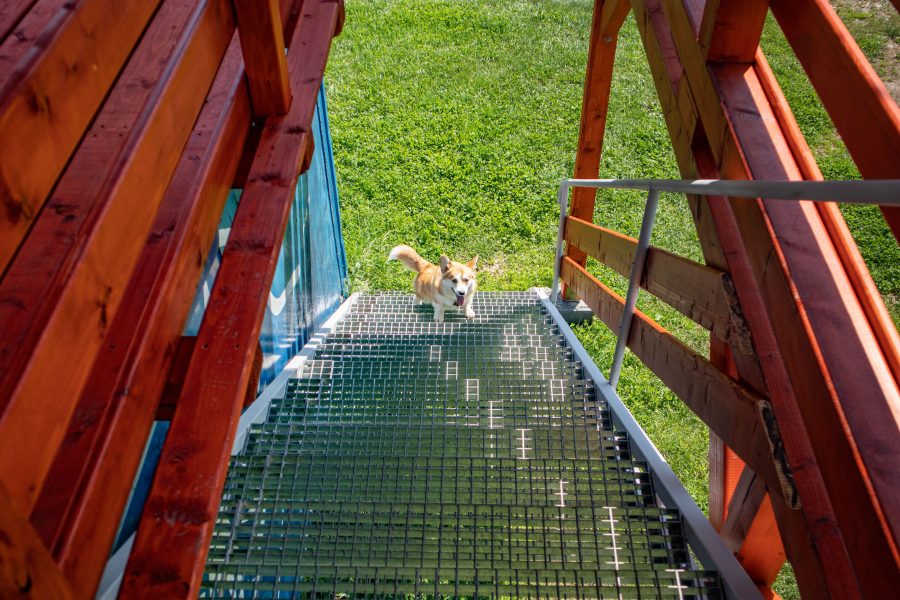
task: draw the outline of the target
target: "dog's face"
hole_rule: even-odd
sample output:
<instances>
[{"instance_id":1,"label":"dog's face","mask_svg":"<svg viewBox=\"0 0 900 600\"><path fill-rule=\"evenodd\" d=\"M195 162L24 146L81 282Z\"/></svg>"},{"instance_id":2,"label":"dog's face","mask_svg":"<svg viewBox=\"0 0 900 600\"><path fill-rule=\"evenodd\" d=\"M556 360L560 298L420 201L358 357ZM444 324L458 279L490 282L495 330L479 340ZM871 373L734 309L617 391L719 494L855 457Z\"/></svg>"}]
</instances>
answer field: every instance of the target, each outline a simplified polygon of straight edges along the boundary
<instances>
[{"instance_id":1,"label":"dog's face","mask_svg":"<svg viewBox=\"0 0 900 600\"><path fill-rule=\"evenodd\" d=\"M467 295L475 291L476 285L476 275L475 268L479 257L475 256L466 264L451 261L447 256L441 255L442 286L445 290L450 291L455 294L455 302L456 306L462 306Z\"/></svg>"}]
</instances>

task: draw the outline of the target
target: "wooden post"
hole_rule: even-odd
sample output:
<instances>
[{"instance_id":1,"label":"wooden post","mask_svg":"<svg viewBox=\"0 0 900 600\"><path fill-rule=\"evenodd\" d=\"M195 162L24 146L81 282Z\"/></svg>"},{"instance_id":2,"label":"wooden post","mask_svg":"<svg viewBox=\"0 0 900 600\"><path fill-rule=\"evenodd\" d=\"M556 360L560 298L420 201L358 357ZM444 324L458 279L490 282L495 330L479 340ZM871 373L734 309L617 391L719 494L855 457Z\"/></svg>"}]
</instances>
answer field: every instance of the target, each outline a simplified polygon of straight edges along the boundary
<instances>
[{"instance_id":1,"label":"wooden post","mask_svg":"<svg viewBox=\"0 0 900 600\"><path fill-rule=\"evenodd\" d=\"M80 140L161 0L134 0L126 3L91 0L75 3L58 0L38 0L17 24L17 35L8 36L0 46L0 107L0 215L0 274L5 270L38 214ZM39 38L48 45L41 52L34 52L34 41ZM14 8L3 1L4 11Z\"/></svg>"},{"instance_id":2,"label":"wooden post","mask_svg":"<svg viewBox=\"0 0 900 600\"><path fill-rule=\"evenodd\" d=\"M339 4L331 0L307 0L291 45L288 64L294 99L285 117L267 117L260 144L236 215L186 377L124 577L121 594L130 598L196 598L228 466L228 461L251 370L252 353L258 340L262 318L301 164L332 37L338 20Z\"/></svg>"},{"instance_id":3,"label":"wooden post","mask_svg":"<svg viewBox=\"0 0 900 600\"><path fill-rule=\"evenodd\" d=\"M841 532L835 526L836 521L797 406L797 402L760 291L756 284L747 250L741 237L741 229L729 203L723 198L691 201L705 256L726 261L747 321L783 435L784 447L791 464L803 464L804 468L793 473L803 500L803 512L790 509L785 503L775 502L773 508L784 536L786 548L804 593L815 597L829 593L859 594L858 585L847 555ZM690 20L678 3L667 4L667 10L677 18L677 36L669 27L675 27L662 12L660 0L634 0L633 6L683 177L719 178L719 164L740 165L738 154L727 136L728 126L721 109L721 101L711 81ZM681 44L676 54L672 48L675 39ZM677 77L680 68L686 81ZM689 61L684 68L680 67L681 60Z\"/></svg>"},{"instance_id":4,"label":"wooden post","mask_svg":"<svg viewBox=\"0 0 900 600\"><path fill-rule=\"evenodd\" d=\"M799 60L863 177L877 179L900 178L900 110L844 25L827 0L771 0L772 12ZM882 207L882 211L895 237L900 240L900 207Z\"/></svg>"},{"instance_id":5,"label":"wooden post","mask_svg":"<svg viewBox=\"0 0 900 600\"><path fill-rule=\"evenodd\" d=\"M626 0L595 0L583 97L583 104L574 171L574 178L594 178L598 176L607 118L618 33L631 7ZM589 222L593 222L593 216L596 190L576 187L572 192L569 214ZM569 248L566 253L579 264L585 265L586 254L577 248ZM565 285L563 291L564 297L568 297Z\"/></svg>"},{"instance_id":6,"label":"wooden post","mask_svg":"<svg viewBox=\"0 0 900 600\"><path fill-rule=\"evenodd\" d=\"M68 600L75 598L68 584L47 550L29 523L18 510L1 481L0 484L0 598L47 600L53 599Z\"/></svg>"},{"instance_id":7,"label":"wooden post","mask_svg":"<svg viewBox=\"0 0 900 600\"><path fill-rule=\"evenodd\" d=\"M237 24L254 114L260 116L286 114L291 102L291 92L288 77L282 22L278 0L234 0Z\"/></svg>"},{"instance_id":8,"label":"wooden post","mask_svg":"<svg viewBox=\"0 0 900 600\"><path fill-rule=\"evenodd\" d=\"M768 0L707 0L704 8L698 43L708 62L724 62L753 63L756 54L768 10Z\"/></svg>"},{"instance_id":9,"label":"wooden post","mask_svg":"<svg viewBox=\"0 0 900 600\"><path fill-rule=\"evenodd\" d=\"M12 497L26 510L31 511L104 337L113 319L156 212L234 30L231 10L226 0L206 0L198 4L167 2L156 16L56 188L50 202L0 284L0 383L0 468ZM36 438L43 442L24 455L20 450ZM161 60L159 47L169 48L168 60Z\"/></svg>"}]
</instances>

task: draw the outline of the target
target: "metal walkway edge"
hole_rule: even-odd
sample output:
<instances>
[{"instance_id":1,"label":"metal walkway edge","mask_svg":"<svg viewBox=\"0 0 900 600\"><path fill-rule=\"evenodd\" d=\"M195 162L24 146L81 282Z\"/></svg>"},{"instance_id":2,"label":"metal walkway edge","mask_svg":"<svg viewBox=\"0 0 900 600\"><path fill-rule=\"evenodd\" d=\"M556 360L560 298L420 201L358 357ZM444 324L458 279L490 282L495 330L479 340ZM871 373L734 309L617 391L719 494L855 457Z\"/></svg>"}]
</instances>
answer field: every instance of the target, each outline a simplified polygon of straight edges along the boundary
<instances>
[{"instance_id":1,"label":"metal walkway edge","mask_svg":"<svg viewBox=\"0 0 900 600\"><path fill-rule=\"evenodd\" d=\"M392 293L361 295L288 383L284 397L273 399L265 420L250 426L241 451L233 457L210 550L201 598L495 597L500 598L716 598L725 595L718 574L695 567L687 547L680 512L658 505L647 466L632 453L627 434L615 429L606 403L540 297L533 292L481 292L475 298L476 319L466 320L461 313L448 312L445 324L433 323L431 306L418 305L411 296Z\"/></svg>"}]
</instances>

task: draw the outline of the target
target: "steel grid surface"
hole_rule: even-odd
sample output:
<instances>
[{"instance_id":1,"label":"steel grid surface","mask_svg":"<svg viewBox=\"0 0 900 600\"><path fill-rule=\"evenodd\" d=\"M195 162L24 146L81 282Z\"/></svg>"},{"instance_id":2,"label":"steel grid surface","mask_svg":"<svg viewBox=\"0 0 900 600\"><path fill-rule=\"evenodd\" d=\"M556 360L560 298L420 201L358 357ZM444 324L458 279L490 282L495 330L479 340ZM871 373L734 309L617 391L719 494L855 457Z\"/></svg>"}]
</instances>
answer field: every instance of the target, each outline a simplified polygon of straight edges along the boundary
<instances>
[{"instance_id":1,"label":"steel grid surface","mask_svg":"<svg viewBox=\"0 0 900 600\"><path fill-rule=\"evenodd\" d=\"M692 567L678 511L658 507L645 465L630 455L627 436L613 430L608 410L534 294L522 292L479 293L475 300L476 319L467 320L457 311L447 311L445 324L432 322L432 309L400 293L363 295L271 406L266 421L252 426L242 453L233 457L209 553L202 598L716 598L722 595L717 574Z\"/></svg>"}]
</instances>

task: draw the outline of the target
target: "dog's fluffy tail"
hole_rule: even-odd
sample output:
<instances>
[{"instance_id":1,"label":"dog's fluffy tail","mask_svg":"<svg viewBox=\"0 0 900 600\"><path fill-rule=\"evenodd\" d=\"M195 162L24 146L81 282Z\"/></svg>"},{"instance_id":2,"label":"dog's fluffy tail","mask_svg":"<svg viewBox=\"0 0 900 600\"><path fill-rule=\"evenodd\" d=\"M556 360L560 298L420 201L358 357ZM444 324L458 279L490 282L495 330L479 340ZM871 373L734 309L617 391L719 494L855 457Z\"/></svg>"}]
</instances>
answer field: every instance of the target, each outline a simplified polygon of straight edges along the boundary
<instances>
[{"instance_id":1,"label":"dog's fluffy tail","mask_svg":"<svg viewBox=\"0 0 900 600\"><path fill-rule=\"evenodd\" d=\"M398 245L392 249L387 260L397 260L413 271L418 272L428 263L411 247L404 245Z\"/></svg>"}]
</instances>

